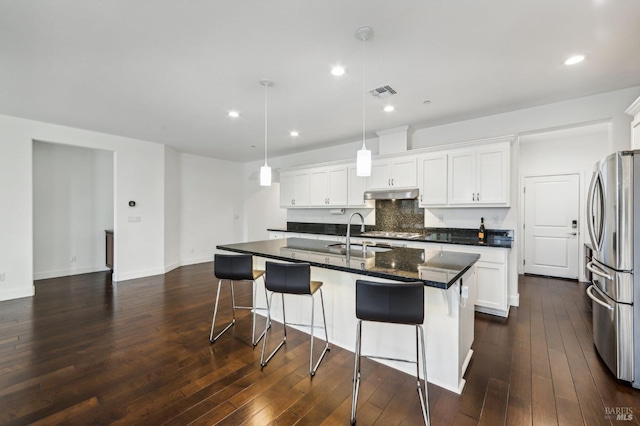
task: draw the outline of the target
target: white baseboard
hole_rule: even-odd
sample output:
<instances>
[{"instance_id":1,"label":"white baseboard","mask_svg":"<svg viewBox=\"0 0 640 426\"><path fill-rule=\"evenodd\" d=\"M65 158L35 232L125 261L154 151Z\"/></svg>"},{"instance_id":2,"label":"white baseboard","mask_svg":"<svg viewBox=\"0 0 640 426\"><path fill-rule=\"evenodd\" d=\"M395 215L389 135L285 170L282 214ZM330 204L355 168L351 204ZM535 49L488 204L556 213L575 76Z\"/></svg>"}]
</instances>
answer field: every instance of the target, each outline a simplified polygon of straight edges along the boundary
<instances>
[{"instance_id":1,"label":"white baseboard","mask_svg":"<svg viewBox=\"0 0 640 426\"><path fill-rule=\"evenodd\" d=\"M16 290L6 290L0 291L0 301L4 301L26 297L30 297L34 296L35 292L35 287L32 285Z\"/></svg>"},{"instance_id":2,"label":"white baseboard","mask_svg":"<svg viewBox=\"0 0 640 426\"><path fill-rule=\"evenodd\" d=\"M181 266L181 262L177 261L169 264L166 264L164 268L164 273L170 272L171 271Z\"/></svg>"},{"instance_id":3,"label":"white baseboard","mask_svg":"<svg viewBox=\"0 0 640 426\"><path fill-rule=\"evenodd\" d=\"M519 305L519 292L518 294L510 296L509 297L509 305L511 306L518 307Z\"/></svg>"},{"instance_id":4,"label":"white baseboard","mask_svg":"<svg viewBox=\"0 0 640 426\"><path fill-rule=\"evenodd\" d=\"M109 269L104 266L94 266L88 267L63 270L50 271L38 272L34 272L33 279L36 280L48 279L53 278L83 274L103 271L107 271Z\"/></svg>"},{"instance_id":5,"label":"white baseboard","mask_svg":"<svg viewBox=\"0 0 640 426\"><path fill-rule=\"evenodd\" d=\"M158 268L131 272L125 273L114 273L112 279L113 281L118 282L140 278L143 278L158 275L164 275L164 267Z\"/></svg>"},{"instance_id":6,"label":"white baseboard","mask_svg":"<svg viewBox=\"0 0 640 426\"><path fill-rule=\"evenodd\" d=\"M186 259L182 259L180 262L180 266L186 266L196 264L211 262L213 261L213 258L209 256L209 257L192 258Z\"/></svg>"}]
</instances>

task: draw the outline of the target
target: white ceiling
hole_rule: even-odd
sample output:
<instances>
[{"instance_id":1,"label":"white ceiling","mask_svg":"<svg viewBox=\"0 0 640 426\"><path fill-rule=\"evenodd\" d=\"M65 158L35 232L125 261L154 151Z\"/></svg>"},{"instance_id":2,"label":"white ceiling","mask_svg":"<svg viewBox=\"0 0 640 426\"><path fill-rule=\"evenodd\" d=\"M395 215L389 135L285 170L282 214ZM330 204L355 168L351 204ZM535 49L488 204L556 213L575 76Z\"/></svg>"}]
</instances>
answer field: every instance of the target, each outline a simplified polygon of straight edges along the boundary
<instances>
[{"instance_id":1,"label":"white ceiling","mask_svg":"<svg viewBox=\"0 0 640 426\"><path fill-rule=\"evenodd\" d=\"M438 0L318 0L246 0L224 1L198 0L93 0L0 0L0 114L20 117L167 144L185 152L238 161L257 160L263 155L264 127L264 89L258 81L267 78L275 83L269 91L269 155L285 154L362 139L362 43L353 35L358 27L371 26L375 36L366 43L366 89L389 84L398 94L388 99L367 98L367 137L375 136L375 131L410 124L414 129L640 85L640 0ZM587 53L586 61L569 68L562 62L573 53ZM334 64L342 64L348 72L338 79L329 73ZM381 111L387 101L397 108L392 114ZM226 114L236 108L242 116L234 120ZM288 135L293 128L301 133L296 139Z\"/></svg>"}]
</instances>

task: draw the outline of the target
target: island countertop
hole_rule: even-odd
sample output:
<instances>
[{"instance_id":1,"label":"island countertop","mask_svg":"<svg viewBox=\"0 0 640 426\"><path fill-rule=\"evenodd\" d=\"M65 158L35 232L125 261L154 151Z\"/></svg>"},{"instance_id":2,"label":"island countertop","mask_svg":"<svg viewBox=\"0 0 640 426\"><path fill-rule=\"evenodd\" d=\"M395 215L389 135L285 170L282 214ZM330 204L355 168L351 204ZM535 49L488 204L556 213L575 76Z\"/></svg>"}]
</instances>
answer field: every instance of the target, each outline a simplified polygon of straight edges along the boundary
<instances>
[{"instance_id":1,"label":"island countertop","mask_svg":"<svg viewBox=\"0 0 640 426\"><path fill-rule=\"evenodd\" d=\"M349 262L347 262L346 250L332 241L297 238L276 239L242 243L217 245L216 249L252 255L270 259L294 262L308 262L312 266L385 279L408 282L423 282L426 286L447 289L463 276L466 271L474 265L480 256L476 254L442 251L443 250L408 248L386 248L375 247L364 252L360 249L351 249Z\"/></svg>"}]
</instances>

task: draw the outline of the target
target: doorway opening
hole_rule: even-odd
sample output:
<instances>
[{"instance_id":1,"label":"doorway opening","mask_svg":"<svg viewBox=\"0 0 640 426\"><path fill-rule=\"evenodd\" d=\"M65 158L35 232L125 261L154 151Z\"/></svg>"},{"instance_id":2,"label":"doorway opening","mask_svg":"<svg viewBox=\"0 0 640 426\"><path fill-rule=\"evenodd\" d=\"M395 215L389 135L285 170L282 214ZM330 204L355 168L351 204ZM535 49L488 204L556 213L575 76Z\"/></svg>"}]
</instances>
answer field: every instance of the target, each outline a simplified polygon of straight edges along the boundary
<instances>
[{"instance_id":1,"label":"doorway opening","mask_svg":"<svg viewBox=\"0 0 640 426\"><path fill-rule=\"evenodd\" d=\"M105 230L112 230L114 226L114 152L53 143L33 141L33 245L34 279L38 280L107 270L105 263Z\"/></svg>"}]
</instances>

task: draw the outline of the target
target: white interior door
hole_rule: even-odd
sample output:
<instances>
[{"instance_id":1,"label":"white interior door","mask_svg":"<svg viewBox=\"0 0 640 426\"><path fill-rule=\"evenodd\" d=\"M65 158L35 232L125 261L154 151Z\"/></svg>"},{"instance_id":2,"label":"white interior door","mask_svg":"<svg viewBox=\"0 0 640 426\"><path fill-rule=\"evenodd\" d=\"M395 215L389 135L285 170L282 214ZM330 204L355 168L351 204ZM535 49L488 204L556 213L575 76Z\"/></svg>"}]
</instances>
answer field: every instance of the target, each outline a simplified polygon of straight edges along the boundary
<instances>
[{"instance_id":1,"label":"white interior door","mask_svg":"<svg viewBox=\"0 0 640 426\"><path fill-rule=\"evenodd\" d=\"M579 223L579 175L560 175L525 178L525 192L524 196L525 212L524 234L525 238L524 269L525 273L535 274L574 279L578 279L579 251Z\"/></svg>"}]
</instances>

